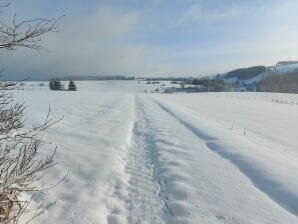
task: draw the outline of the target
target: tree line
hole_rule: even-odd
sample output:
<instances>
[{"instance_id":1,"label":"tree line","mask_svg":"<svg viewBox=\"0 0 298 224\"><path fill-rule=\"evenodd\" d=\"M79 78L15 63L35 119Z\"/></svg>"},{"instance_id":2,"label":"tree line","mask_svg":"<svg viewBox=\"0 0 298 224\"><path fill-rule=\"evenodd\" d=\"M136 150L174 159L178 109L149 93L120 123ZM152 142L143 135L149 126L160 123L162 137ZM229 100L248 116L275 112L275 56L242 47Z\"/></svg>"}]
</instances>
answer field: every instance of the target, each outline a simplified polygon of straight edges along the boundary
<instances>
[{"instance_id":1,"label":"tree line","mask_svg":"<svg viewBox=\"0 0 298 224\"><path fill-rule=\"evenodd\" d=\"M231 85L226 83L221 79L217 77L218 78L212 79L207 78L195 79L188 79L183 83L190 85L196 85L200 86L201 91L204 92L227 92L231 91ZM183 89L183 86L182 87Z\"/></svg>"},{"instance_id":2,"label":"tree line","mask_svg":"<svg viewBox=\"0 0 298 224\"><path fill-rule=\"evenodd\" d=\"M298 71L294 71L294 72L288 74L280 75L271 75L266 77L262 80L260 82L258 86L257 91L262 92L270 92L289 93L298 93Z\"/></svg>"},{"instance_id":3,"label":"tree line","mask_svg":"<svg viewBox=\"0 0 298 224\"><path fill-rule=\"evenodd\" d=\"M64 86L61 82L60 80L56 79L51 79L49 83L49 88L52 90L61 90L59 91L65 90ZM77 88L74 82L75 81L70 80L68 85L68 89L66 90L71 91L77 91Z\"/></svg>"}]
</instances>

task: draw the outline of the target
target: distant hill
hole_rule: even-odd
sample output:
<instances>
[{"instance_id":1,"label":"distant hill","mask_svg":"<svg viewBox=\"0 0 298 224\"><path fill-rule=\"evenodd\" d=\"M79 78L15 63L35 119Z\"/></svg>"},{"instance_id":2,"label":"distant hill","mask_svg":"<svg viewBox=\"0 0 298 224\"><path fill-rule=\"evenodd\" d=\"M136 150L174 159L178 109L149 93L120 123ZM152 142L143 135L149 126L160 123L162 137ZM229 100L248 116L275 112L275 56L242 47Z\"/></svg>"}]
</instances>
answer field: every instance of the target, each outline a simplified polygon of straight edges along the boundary
<instances>
[{"instance_id":1,"label":"distant hill","mask_svg":"<svg viewBox=\"0 0 298 224\"><path fill-rule=\"evenodd\" d=\"M260 81L264 78L268 76L275 75L282 75L290 73L298 70L298 63L293 63L296 61L280 61L282 62L278 62L276 66L264 67L266 66L255 66L247 68L242 68L234 70L223 75L221 75L221 77L225 82L230 83L242 82L247 84L256 83Z\"/></svg>"},{"instance_id":2,"label":"distant hill","mask_svg":"<svg viewBox=\"0 0 298 224\"><path fill-rule=\"evenodd\" d=\"M296 79L298 72L298 62L292 61L280 61L274 66L267 67L263 66L253 66L253 67L237 69L220 76L223 81L233 86L234 91L257 91L255 90L270 91L290 92L294 93L293 89L297 87L297 79ZM285 86L291 86L286 90ZM292 81L295 80L295 83Z\"/></svg>"},{"instance_id":3,"label":"distant hill","mask_svg":"<svg viewBox=\"0 0 298 224\"><path fill-rule=\"evenodd\" d=\"M245 80L253 78L267 71L265 66L253 66L253 67L237 69L227 73L225 76L225 78L229 79L230 78L237 78L239 80Z\"/></svg>"}]
</instances>

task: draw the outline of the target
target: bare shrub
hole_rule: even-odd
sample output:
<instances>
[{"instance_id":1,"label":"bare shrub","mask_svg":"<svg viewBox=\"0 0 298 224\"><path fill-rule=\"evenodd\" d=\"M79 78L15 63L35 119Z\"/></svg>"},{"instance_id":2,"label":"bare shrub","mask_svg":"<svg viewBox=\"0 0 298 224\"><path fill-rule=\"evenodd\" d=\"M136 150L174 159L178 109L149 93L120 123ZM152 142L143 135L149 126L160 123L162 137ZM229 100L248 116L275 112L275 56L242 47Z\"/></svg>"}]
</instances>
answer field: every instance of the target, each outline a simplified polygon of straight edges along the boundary
<instances>
[{"instance_id":1,"label":"bare shrub","mask_svg":"<svg viewBox=\"0 0 298 224\"><path fill-rule=\"evenodd\" d=\"M40 203L33 208L29 208L34 192L44 193L47 188L42 188L41 181L44 180L47 170L57 164L54 162L55 150L51 155L45 156L41 155L40 151L44 146L45 142L41 139L40 134L59 121L50 119L50 110L45 121L40 125L27 129L24 124L24 115L25 105L13 102L13 95L11 90L15 89L17 83L0 82L0 223L19 223L20 219L26 214L30 213L30 218L26 220L29 222L44 212L47 205ZM47 19L35 19L18 21L15 14L10 24L5 23L0 20L0 50L15 50L20 47L38 50L43 47L39 44L41 37L50 32L56 32L58 23L61 18L51 20ZM9 3L5 3L0 6L2 10L11 5ZM49 189L54 186L48 186Z\"/></svg>"}]
</instances>

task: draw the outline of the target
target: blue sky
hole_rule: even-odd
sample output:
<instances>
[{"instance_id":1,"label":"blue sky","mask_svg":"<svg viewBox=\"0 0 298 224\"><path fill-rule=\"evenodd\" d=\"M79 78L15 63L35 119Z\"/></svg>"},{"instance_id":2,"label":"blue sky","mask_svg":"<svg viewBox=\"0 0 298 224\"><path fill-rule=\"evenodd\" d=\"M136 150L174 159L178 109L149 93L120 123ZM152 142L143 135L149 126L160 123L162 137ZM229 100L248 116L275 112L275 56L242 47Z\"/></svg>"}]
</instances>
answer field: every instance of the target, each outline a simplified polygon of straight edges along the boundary
<instances>
[{"instance_id":1,"label":"blue sky","mask_svg":"<svg viewBox=\"0 0 298 224\"><path fill-rule=\"evenodd\" d=\"M44 38L43 43L47 51L35 52L24 50L19 50L15 52L1 52L0 57L3 64L8 67L7 74L11 76L20 77L79 75L113 75L117 74L147 76L173 76L199 76L226 72L234 68L258 65L273 65L279 60L298 59L298 31L297 27L298 15L298 1L294 0L152 0L62 0L13 0L10 8L2 17L16 12L20 18L25 19L36 17L57 17L63 14L67 15L60 24L60 32L51 34Z\"/></svg>"}]
</instances>

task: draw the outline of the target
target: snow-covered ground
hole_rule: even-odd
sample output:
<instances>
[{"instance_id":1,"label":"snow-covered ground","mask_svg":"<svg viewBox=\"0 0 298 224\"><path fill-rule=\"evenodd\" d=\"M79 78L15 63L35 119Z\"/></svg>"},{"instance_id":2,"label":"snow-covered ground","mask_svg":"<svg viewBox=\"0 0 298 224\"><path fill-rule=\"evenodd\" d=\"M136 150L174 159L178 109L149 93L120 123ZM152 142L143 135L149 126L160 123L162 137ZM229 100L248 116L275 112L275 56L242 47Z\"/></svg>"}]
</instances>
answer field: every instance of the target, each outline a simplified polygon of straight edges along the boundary
<instances>
[{"instance_id":1,"label":"snow-covered ground","mask_svg":"<svg viewBox=\"0 0 298 224\"><path fill-rule=\"evenodd\" d=\"M33 124L45 118L49 104L55 118L64 117L57 128L49 130L45 137L59 148L55 159L59 164L50 171L48 178L51 183L69 171L67 178L43 198L57 203L35 222L40 223L61 223L138 224L165 223L169 224L228 223L298 223L298 95L257 93L144 94L144 88L148 91L157 87L131 81L91 82L77 82L78 92L51 92L45 87L37 88L39 83L31 83L27 89L15 91L16 100L27 102L27 124Z\"/></svg>"}]
</instances>

